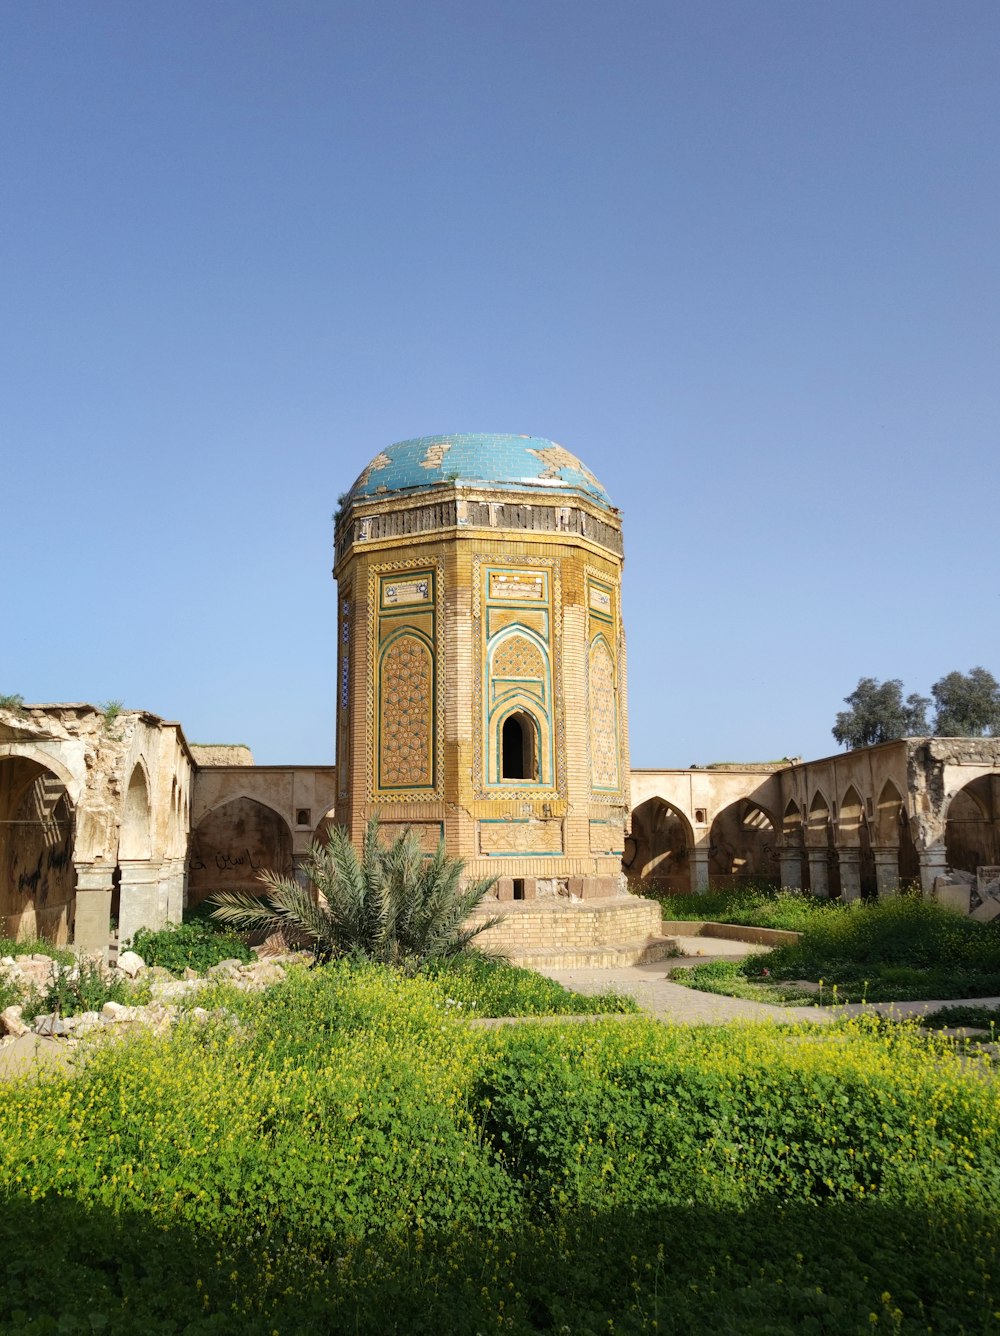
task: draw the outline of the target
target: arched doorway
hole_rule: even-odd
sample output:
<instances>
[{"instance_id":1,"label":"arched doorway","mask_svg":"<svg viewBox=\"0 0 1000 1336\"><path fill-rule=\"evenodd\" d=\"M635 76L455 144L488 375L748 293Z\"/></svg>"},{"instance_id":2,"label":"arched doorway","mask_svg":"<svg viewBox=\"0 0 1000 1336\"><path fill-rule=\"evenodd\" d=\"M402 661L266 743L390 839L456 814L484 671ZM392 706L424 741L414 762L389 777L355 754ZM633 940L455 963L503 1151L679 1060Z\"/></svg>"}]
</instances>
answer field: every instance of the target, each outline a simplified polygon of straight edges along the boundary
<instances>
[{"instance_id":1,"label":"arched doorway","mask_svg":"<svg viewBox=\"0 0 1000 1336\"><path fill-rule=\"evenodd\" d=\"M536 743L537 727L532 717L524 711L517 711L505 717L501 730L501 780L523 780L538 781L537 747Z\"/></svg>"},{"instance_id":2,"label":"arched doorway","mask_svg":"<svg viewBox=\"0 0 1000 1336\"><path fill-rule=\"evenodd\" d=\"M331 832L336 828L335 813L335 808L330 808L318 822L313 833L311 843L325 847L329 840Z\"/></svg>"},{"instance_id":3,"label":"arched doorway","mask_svg":"<svg viewBox=\"0 0 1000 1336\"><path fill-rule=\"evenodd\" d=\"M76 877L73 862L73 810L63 782L49 769L25 756L0 757L0 932L13 937L43 936L61 945L70 940L73 931Z\"/></svg>"},{"instance_id":4,"label":"arched doorway","mask_svg":"<svg viewBox=\"0 0 1000 1336\"><path fill-rule=\"evenodd\" d=\"M693 831L685 817L675 808L660 797L652 797L632 811L632 831L626 842L623 867L631 889L638 894L658 893L680 894L692 891L690 850L693 846Z\"/></svg>"},{"instance_id":5,"label":"arched doorway","mask_svg":"<svg viewBox=\"0 0 1000 1336\"><path fill-rule=\"evenodd\" d=\"M792 799L787 803L782 820L782 848L780 854L780 883L783 888L796 889L808 889L809 884L808 869L808 861L805 856L804 827L801 809L796 801Z\"/></svg>"},{"instance_id":6,"label":"arched doorway","mask_svg":"<svg viewBox=\"0 0 1000 1336\"><path fill-rule=\"evenodd\" d=\"M819 898L836 897L841 894L841 884L830 805L822 791L816 790L809 806L805 830L805 840L809 869L810 890Z\"/></svg>"},{"instance_id":7,"label":"arched doorway","mask_svg":"<svg viewBox=\"0 0 1000 1336\"><path fill-rule=\"evenodd\" d=\"M243 795L209 811L201 820L192 835L188 885L188 903L193 907L216 891L237 891L258 895L264 890L256 874L266 868L289 878L293 874L292 837L289 826L275 810L249 797Z\"/></svg>"},{"instance_id":8,"label":"arched doorway","mask_svg":"<svg viewBox=\"0 0 1000 1336\"><path fill-rule=\"evenodd\" d=\"M851 784L843 796L837 828L837 844L843 894L851 900L860 895L866 899L875 898L877 890L875 863L871 838L863 799L855 786Z\"/></svg>"},{"instance_id":9,"label":"arched doorway","mask_svg":"<svg viewBox=\"0 0 1000 1336\"><path fill-rule=\"evenodd\" d=\"M1000 868L1000 774L988 774L971 781L956 793L948 807L945 834L947 865L955 871L966 873L976 879L977 884L997 880L997 874L989 870Z\"/></svg>"},{"instance_id":10,"label":"arched doorway","mask_svg":"<svg viewBox=\"0 0 1000 1336\"><path fill-rule=\"evenodd\" d=\"M771 815L751 799L740 799L720 811L712 822L709 839L709 868L710 886L715 889L728 889L754 882L776 886L780 878L775 823Z\"/></svg>"}]
</instances>

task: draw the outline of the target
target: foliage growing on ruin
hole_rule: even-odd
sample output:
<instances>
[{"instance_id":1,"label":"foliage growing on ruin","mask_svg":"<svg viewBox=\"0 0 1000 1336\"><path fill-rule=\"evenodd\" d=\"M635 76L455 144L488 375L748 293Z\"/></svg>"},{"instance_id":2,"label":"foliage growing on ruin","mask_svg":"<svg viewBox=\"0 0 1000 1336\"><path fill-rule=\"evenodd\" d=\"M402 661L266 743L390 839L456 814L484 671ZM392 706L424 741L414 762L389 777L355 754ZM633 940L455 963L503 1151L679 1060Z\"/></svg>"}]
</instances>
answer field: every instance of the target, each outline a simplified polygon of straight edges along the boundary
<instances>
[{"instance_id":1,"label":"foliage growing on ruin","mask_svg":"<svg viewBox=\"0 0 1000 1336\"><path fill-rule=\"evenodd\" d=\"M76 958L70 947L59 947L45 939L37 936L13 937L0 935L0 958L8 957L15 958L19 955L43 954L64 965L71 965Z\"/></svg>"},{"instance_id":2,"label":"foliage growing on ruin","mask_svg":"<svg viewBox=\"0 0 1000 1336\"><path fill-rule=\"evenodd\" d=\"M769 1331L983 1331L991 1329L1000 1241L1000 1107L990 1064L913 1031L857 1022L843 1029L675 1028L642 1020L481 1030L454 1020L440 983L376 967L295 971L267 994L231 994L240 1024L183 1022L162 1039L146 1034L95 1049L78 1075L10 1085L0 1106L0 1238L7 1274L0 1296L0 1329L71 1333L212 1332L253 1336L301 1329L425 1333L448 1331Z\"/></svg>"},{"instance_id":3,"label":"foliage growing on ruin","mask_svg":"<svg viewBox=\"0 0 1000 1336\"><path fill-rule=\"evenodd\" d=\"M451 957L468 949L476 937L498 920L484 916L471 925L467 920L495 885L496 878L475 879L463 885L464 861L447 856L443 839L432 857L425 857L415 836L408 830L387 846L380 841L378 818L369 821L359 855L345 829L331 827L326 845L313 844L301 867L316 893L267 869L258 874L267 891L261 898L229 891L210 897L214 918L241 931L281 931L306 940L320 963L344 956L401 966L412 972L431 959Z\"/></svg>"},{"instance_id":4,"label":"foliage growing on ruin","mask_svg":"<svg viewBox=\"0 0 1000 1336\"><path fill-rule=\"evenodd\" d=\"M99 961L82 960L73 966L55 964L46 985L40 989L33 989L23 1008L23 1017L27 1022L39 1015L55 1014L62 1017L71 1017L90 1011L98 1011L108 1002L139 1005L149 1000L149 988L146 982L132 982L124 976L107 971Z\"/></svg>"},{"instance_id":5,"label":"foliage growing on ruin","mask_svg":"<svg viewBox=\"0 0 1000 1336\"><path fill-rule=\"evenodd\" d=\"M114 740L120 740L121 734L114 732L116 723L124 710L124 703L120 700L109 700L100 706L103 717L103 729L106 735Z\"/></svg>"},{"instance_id":6,"label":"foliage growing on ruin","mask_svg":"<svg viewBox=\"0 0 1000 1336\"><path fill-rule=\"evenodd\" d=\"M25 712L25 704L23 696L19 694L0 694L0 709L10 711L19 716L23 716Z\"/></svg>"}]
</instances>

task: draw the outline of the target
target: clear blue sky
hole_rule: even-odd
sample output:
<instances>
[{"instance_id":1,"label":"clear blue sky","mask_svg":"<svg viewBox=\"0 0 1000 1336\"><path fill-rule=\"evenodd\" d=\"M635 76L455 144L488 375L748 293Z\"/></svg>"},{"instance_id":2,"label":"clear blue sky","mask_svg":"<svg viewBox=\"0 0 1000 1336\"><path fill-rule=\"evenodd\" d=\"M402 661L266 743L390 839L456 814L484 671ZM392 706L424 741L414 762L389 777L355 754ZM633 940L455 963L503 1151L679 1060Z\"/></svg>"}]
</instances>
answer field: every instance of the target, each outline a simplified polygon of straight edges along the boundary
<instances>
[{"instance_id":1,"label":"clear blue sky","mask_svg":"<svg viewBox=\"0 0 1000 1336\"><path fill-rule=\"evenodd\" d=\"M500 431L548 435L582 457L624 511L632 764L645 766L833 752L832 718L860 676L897 677L920 692L948 670L982 664L1000 676L1000 5L994 0L789 0L302 2L53 3L0 9L0 458L0 690L35 700L121 700L182 722L190 740L247 741L261 762L333 760L335 590L330 575L335 498L386 443L435 432Z\"/></svg>"}]
</instances>

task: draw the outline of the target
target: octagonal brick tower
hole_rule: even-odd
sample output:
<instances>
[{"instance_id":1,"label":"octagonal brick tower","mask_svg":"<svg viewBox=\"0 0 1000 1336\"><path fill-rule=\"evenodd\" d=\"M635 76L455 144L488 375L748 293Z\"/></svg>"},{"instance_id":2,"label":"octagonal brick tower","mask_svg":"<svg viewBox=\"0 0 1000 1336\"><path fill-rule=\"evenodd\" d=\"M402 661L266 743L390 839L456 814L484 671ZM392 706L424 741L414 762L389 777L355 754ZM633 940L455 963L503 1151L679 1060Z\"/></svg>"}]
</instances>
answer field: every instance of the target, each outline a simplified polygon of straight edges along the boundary
<instances>
[{"instance_id":1,"label":"octagonal brick tower","mask_svg":"<svg viewBox=\"0 0 1000 1336\"><path fill-rule=\"evenodd\" d=\"M403 440L374 457L342 500L335 519L335 577L338 583L337 818L358 842L369 814L379 811L387 836L409 825L429 851L443 833L449 853L465 858L469 875L499 875L502 900L562 895L607 896L622 890L621 856L629 804L625 655L620 606L622 543L620 515L597 479L570 452L546 439L513 435L468 434Z\"/></svg>"}]
</instances>

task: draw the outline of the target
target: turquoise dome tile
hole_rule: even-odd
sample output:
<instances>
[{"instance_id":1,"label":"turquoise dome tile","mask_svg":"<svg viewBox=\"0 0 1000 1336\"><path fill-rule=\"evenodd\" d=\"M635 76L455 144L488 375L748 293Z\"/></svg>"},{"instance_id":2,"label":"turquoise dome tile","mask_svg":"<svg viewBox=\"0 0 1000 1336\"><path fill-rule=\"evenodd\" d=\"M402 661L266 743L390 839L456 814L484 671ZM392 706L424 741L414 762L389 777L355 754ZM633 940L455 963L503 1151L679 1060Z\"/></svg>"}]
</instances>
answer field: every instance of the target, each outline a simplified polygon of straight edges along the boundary
<instances>
[{"instance_id":1,"label":"turquoise dome tile","mask_svg":"<svg viewBox=\"0 0 1000 1336\"><path fill-rule=\"evenodd\" d=\"M610 508L611 502L599 480L570 452L546 438L519 435L470 433L455 435L428 436L395 443L375 457L355 482L348 495L350 499L374 498L389 493L407 492L451 481L485 484L493 488L582 494Z\"/></svg>"}]
</instances>

